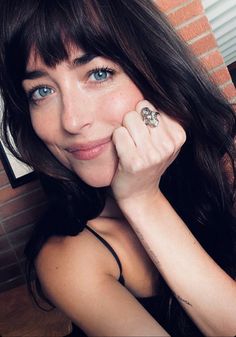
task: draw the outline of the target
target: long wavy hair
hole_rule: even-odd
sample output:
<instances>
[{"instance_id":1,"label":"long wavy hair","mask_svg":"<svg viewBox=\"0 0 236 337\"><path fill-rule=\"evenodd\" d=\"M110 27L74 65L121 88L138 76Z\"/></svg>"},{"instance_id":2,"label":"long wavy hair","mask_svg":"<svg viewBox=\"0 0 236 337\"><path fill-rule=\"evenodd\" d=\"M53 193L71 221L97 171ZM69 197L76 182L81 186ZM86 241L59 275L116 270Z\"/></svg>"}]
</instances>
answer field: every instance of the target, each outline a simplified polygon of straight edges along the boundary
<instances>
[{"instance_id":1,"label":"long wavy hair","mask_svg":"<svg viewBox=\"0 0 236 337\"><path fill-rule=\"evenodd\" d=\"M58 162L35 133L31 124L28 101L22 86L22 82L31 50L35 50L41 57L47 66L54 67L61 62L68 59L70 47L77 46L87 52L108 58L119 64L141 91L147 100L181 124L187 133L187 140L177 158L161 178L161 189L176 210L205 249L229 275L236 278L235 225L235 215L233 206L235 202L235 149L234 142L236 126L235 113L220 91L159 10L151 0L53 0L9 0L0 2L0 80L3 103L2 135L5 142L16 157L33 167L43 176L43 183L49 191L51 209L38 224L26 249L28 261L28 278L34 267L34 261L43 244L51 235L77 235L84 227L87 220L98 216L104 206L106 197L106 188L94 188L89 186ZM160 320L169 332L175 335L193 335L195 329L163 280L163 316ZM9 130L16 146L12 146Z\"/></svg>"}]
</instances>

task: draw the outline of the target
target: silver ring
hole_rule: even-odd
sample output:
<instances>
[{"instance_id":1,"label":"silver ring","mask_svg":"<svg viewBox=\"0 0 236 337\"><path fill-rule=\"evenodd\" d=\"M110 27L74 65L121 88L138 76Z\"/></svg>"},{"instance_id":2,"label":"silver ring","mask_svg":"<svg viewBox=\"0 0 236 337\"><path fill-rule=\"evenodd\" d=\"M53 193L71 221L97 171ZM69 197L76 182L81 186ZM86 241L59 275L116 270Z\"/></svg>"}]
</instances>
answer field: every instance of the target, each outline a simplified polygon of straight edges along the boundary
<instances>
[{"instance_id":1,"label":"silver ring","mask_svg":"<svg viewBox=\"0 0 236 337\"><path fill-rule=\"evenodd\" d=\"M143 109L142 107L141 114L142 118L145 124L151 127L157 127L159 123L157 116L161 114L157 111L153 111L148 108L149 107L144 107Z\"/></svg>"}]
</instances>

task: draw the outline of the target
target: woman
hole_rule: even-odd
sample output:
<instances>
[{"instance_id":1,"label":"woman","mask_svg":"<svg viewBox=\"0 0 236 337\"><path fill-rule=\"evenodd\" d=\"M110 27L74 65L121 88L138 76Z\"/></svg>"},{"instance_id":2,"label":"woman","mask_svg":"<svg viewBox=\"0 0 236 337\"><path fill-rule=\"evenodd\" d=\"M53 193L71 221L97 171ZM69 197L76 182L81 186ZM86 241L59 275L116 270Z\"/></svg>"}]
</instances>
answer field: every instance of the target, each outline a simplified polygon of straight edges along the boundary
<instances>
[{"instance_id":1,"label":"woman","mask_svg":"<svg viewBox=\"0 0 236 337\"><path fill-rule=\"evenodd\" d=\"M38 290L44 298L65 312L75 324L74 335L119 336L162 336L170 334L180 336L221 335L233 336L236 332L235 235L235 215L233 211L235 184L235 113L152 2L147 0L56 0L52 2L44 0L10 0L0 3L1 37L1 85L4 104L3 119L4 139L15 155L44 175L43 181L50 194L51 208L38 225L26 250L30 269L36 268ZM7 133L9 127L18 150L12 148Z\"/></svg>"}]
</instances>

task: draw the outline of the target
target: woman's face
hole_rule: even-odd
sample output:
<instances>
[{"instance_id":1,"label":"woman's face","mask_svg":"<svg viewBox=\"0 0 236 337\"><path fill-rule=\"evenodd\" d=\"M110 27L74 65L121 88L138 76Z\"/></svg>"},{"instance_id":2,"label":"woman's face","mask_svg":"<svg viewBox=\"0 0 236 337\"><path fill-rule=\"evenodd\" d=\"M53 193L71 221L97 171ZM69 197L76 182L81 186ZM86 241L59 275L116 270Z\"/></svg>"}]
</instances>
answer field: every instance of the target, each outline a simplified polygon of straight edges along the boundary
<instances>
[{"instance_id":1,"label":"woman's face","mask_svg":"<svg viewBox=\"0 0 236 337\"><path fill-rule=\"evenodd\" d=\"M143 95L121 68L120 66L105 58L86 54L81 50L76 48L71 51L69 61L62 62L54 68L47 67L40 58L31 53L24 80L23 85L28 97L33 128L38 136L61 163L74 172L89 185L98 187L110 185L117 168L118 158L112 140L113 131L122 124L123 117L129 111L134 110L137 103L143 99Z\"/></svg>"}]
</instances>

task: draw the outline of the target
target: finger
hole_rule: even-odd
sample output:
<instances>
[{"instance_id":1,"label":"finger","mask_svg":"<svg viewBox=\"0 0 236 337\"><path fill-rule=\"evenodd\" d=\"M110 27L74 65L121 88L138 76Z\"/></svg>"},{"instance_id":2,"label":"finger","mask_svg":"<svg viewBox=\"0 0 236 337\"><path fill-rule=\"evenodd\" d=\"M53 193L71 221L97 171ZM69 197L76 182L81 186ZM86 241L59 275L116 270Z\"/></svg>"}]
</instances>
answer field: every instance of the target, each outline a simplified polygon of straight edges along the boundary
<instances>
[{"instance_id":1,"label":"finger","mask_svg":"<svg viewBox=\"0 0 236 337\"><path fill-rule=\"evenodd\" d=\"M172 136L169 132L169 130L166 124L163 120L165 120L152 104L146 100L142 100L137 104L136 108L137 112L141 114L146 111L144 118L144 123L148 124L147 129L149 130L150 138L155 150L158 151L160 157L162 161L167 163L174 156L176 151L177 151L174 140ZM150 118L146 123L146 114ZM150 122L150 127L149 125Z\"/></svg>"},{"instance_id":2,"label":"finger","mask_svg":"<svg viewBox=\"0 0 236 337\"><path fill-rule=\"evenodd\" d=\"M141 114L142 110L146 107L152 111L157 111L161 113L157 117L159 122L157 127L148 127L151 138L154 146L160 148L161 144L163 144L163 147L168 149L171 145L177 150L183 145L186 140L186 135L185 131L181 125L175 120L169 116L154 107L150 102L146 100L142 100L137 104L136 108L137 112Z\"/></svg>"},{"instance_id":3,"label":"finger","mask_svg":"<svg viewBox=\"0 0 236 337\"><path fill-rule=\"evenodd\" d=\"M136 106L136 110L141 117L144 123L148 128L148 129L150 133L153 129L155 132L159 124L161 116L160 111L153 106L150 102L146 100L141 100Z\"/></svg>"},{"instance_id":4,"label":"finger","mask_svg":"<svg viewBox=\"0 0 236 337\"><path fill-rule=\"evenodd\" d=\"M174 153L175 153L181 149L186 140L186 133L183 127L176 121L172 118L167 115L163 114L162 119L162 123L164 126L165 130L165 134L163 140L166 144L166 145L168 149L168 144L172 144L171 146L173 147Z\"/></svg>"},{"instance_id":5,"label":"finger","mask_svg":"<svg viewBox=\"0 0 236 337\"><path fill-rule=\"evenodd\" d=\"M133 140L128 131L125 127L121 126L114 130L112 138L114 144L122 167L127 167L125 166L129 165L130 161L132 162L132 157L133 159L136 155L136 146Z\"/></svg>"},{"instance_id":6,"label":"finger","mask_svg":"<svg viewBox=\"0 0 236 337\"><path fill-rule=\"evenodd\" d=\"M165 144L167 136L165 130L165 126L162 121L162 113L158 111L160 113L155 118L159 121L158 122L157 126L151 126L145 125L145 121L144 119L143 123L148 131L150 136L150 139L155 150L162 150L162 144ZM146 100L141 100L136 106L136 110L141 117L142 111L142 110L147 108L151 111L157 111L157 110L150 102Z\"/></svg>"},{"instance_id":7,"label":"finger","mask_svg":"<svg viewBox=\"0 0 236 337\"><path fill-rule=\"evenodd\" d=\"M137 111L132 111L127 113L124 117L123 121L123 125L127 130L132 138L136 146L141 149L146 148L150 142L150 135L148 130L141 118L140 114L137 113Z\"/></svg>"}]
</instances>

